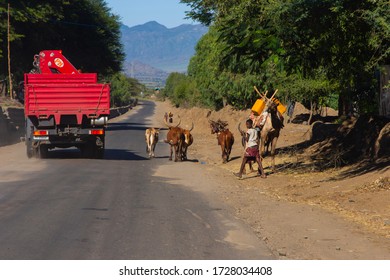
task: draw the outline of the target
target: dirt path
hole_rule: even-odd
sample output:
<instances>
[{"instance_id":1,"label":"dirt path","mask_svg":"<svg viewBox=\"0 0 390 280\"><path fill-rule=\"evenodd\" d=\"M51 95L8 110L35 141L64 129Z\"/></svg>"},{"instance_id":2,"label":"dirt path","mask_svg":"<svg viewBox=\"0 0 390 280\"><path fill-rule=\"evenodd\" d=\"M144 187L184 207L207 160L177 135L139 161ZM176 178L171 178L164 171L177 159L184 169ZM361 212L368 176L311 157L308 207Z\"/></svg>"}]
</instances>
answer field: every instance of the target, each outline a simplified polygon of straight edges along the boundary
<instances>
[{"instance_id":1,"label":"dirt path","mask_svg":"<svg viewBox=\"0 0 390 280\"><path fill-rule=\"evenodd\" d=\"M249 173L243 180L236 180L232 173L238 171L241 160L242 148L236 127L239 122L243 122L249 114L227 108L217 112L210 112L204 109L194 108L188 110L175 108L166 102L157 102L153 123L158 127L163 127L162 118L165 112L171 111L175 116L181 115L181 127L191 128L191 121L196 125L193 131L194 143L189 149L189 160L203 169L208 179L219 181L219 187L213 190L221 199L234 209L236 217L245 221L261 239L265 240L276 256L282 259L390 259L390 190L389 181L390 171L389 167L359 173L356 166L339 169L330 169L324 172L312 171L309 165L297 169L295 163L302 161L301 155L278 154L276 161L279 171L274 174L270 172L268 158L263 161L268 176L266 180ZM214 134L210 134L208 119L216 120L219 118L228 121L236 139L233 149L230 162L222 165L221 152ZM286 147L305 141L308 136L309 125L288 124L283 128L278 147ZM162 141L158 145L166 145Z\"/></svg>"}]
</instances>

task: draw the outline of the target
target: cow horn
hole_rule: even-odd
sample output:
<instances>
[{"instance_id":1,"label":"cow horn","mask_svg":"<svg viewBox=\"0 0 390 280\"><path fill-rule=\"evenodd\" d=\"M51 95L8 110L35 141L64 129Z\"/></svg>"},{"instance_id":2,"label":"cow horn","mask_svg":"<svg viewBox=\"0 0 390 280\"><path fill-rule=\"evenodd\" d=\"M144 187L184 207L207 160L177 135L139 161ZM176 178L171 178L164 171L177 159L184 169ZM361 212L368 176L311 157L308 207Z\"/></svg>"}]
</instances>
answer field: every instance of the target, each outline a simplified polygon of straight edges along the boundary
<instances>
[{"instance_id":1,"label":"cow horn","mask_svg":"<svg viewBox=\"0 0 390 280\"><path fill-rule=\"evenodd\" d=\"M180 123L181 123L181 119L179 115L178 116L179 120L178 124L174 127L179 127Z\"/></svg>"}]
</instances>

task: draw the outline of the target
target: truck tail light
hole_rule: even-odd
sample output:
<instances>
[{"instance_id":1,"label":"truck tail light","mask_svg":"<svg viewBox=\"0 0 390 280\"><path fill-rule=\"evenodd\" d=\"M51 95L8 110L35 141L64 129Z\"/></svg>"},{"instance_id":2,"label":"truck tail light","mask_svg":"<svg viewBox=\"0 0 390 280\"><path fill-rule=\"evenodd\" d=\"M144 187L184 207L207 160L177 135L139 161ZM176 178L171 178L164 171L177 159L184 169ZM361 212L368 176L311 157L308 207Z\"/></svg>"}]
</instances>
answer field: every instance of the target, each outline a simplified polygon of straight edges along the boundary
<instances>
[{"instance_id":1,"label":"truck tail light","mask_svg":"<svg viewBox=\"0 0 390 280\"><path fill-rule=\"evenodd\" d=\"M91 131L90 129L89 134L94 135L104 135L104 130L102 129L94 129L92 130Z\"/></svg>"},{"instance_id":2,"label":"truck tail light","mask_svg":"<svg viewBox=\"0 0 390 280\"><path fill-rule=\"evenodd\" d=\"M45 136L49 135L48 131L46 130L36 130L38 131L34 131L33 134L35 136Z\"/></svg>"}]
</instances>

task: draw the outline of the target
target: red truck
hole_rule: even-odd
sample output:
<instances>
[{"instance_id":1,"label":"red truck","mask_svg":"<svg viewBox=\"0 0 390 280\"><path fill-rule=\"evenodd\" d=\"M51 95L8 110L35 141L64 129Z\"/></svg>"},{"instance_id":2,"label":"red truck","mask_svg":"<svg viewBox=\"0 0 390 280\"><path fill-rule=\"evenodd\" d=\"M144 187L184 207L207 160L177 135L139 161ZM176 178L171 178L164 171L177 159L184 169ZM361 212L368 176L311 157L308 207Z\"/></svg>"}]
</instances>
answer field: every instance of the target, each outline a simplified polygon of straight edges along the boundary
<instances>
[{"instance_id":1,"label":"red truck","mask_svg":"<svg viewBox=\"0 0 390 280\"><path fill-rule=\"evenodd\" d=\"M34 63L35 69L24 75L24 96L26 127L26 135L25 140L28 157L46 158L49 149L75 147L79 148L84 156L90 158L103 158L105 143L105 130L110 112L110 84L97 83L97 73L80 73L62 54L62 50L44 50L34 57Z\"/></svg>"}]
</instances>

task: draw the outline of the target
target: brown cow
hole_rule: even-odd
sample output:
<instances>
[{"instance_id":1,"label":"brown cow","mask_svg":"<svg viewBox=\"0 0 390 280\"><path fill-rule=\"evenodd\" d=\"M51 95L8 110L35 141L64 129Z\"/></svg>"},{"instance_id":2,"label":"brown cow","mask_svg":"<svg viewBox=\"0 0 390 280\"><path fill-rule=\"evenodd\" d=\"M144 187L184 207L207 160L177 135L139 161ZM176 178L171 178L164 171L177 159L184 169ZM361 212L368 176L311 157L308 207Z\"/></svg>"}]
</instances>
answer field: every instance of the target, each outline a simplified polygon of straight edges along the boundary
<instances>
[{"instance_id":1,"label":"brown cow","mask_svg":"<svg viewBox=\"0 0 390 280\"><path fill-rule=\"evenodd\" d=\"M184 136L184 140L182 144L182 160L187 160L187 150L189 146L193 143L193 137L191 133L189 133L193 130L194 126L194 123L192 123L192 127L188 130L186 129L182 129L183 134Z\"/></svg>"},{"instance_id":2,"label":"brown cow","mask_svg":"<svg viewBox=\"0 0 390 280\"><path fill-rule=\"evenodd\" d=\"M149 158L151 158L155 157L154 151L157 143L158 143L159 133L159 128L147 128L145 132L146 150L149 156Z\"/></svg>"},{"instance_id":3,"label":"brown cow","mask_svg":"<svg viewBox=\"0 0 390 280\"><path fill-rule=\"evenodd\" d=\"M173 152L174 149L175 153L175 162L180 161L182 161L182 147L184 140L184 136L182 128L179 127L181 121L180 117L179 123L175 126L172 126L167 123L164 118L165 125L168 127L169 130L167 134L167 139L163 141L171 146L170 147L170 155L169 160L172 160Z\"/></svg>"},{"instance_id":4,"label":"brown cow","mask_svg":"<svg viewBox=\"0 0 390 280\"><path fill-rule=\"evenodd\" d=\"M227 123L219 120L217 122L213 121L210 121L211 133L213 134L217 134L217 138L218 144L219 145L221 146L223 163L227 163L234 143L234 137L227 127Z\"/></svg>"}]
</instances>

